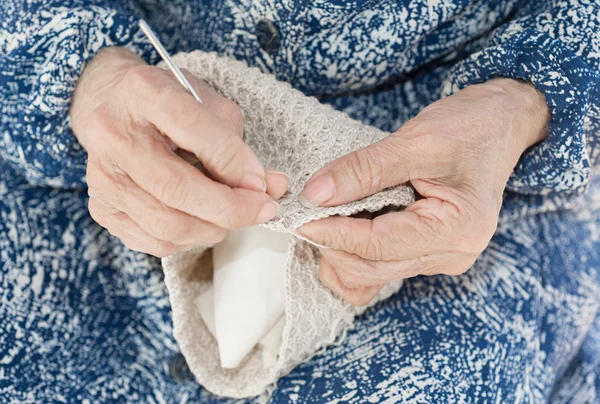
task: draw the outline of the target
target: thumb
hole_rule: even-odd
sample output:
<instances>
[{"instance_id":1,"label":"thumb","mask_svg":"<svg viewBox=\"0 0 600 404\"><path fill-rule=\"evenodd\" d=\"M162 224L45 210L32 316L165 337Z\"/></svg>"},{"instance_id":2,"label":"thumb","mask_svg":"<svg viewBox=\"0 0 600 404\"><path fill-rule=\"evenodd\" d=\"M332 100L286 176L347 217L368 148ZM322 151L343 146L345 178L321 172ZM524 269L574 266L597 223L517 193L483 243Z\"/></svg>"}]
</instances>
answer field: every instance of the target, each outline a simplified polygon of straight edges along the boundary
<instances>
[{"instance_id":1,"label":"thumb","mask_svg":"<svg viewBox=\"0 0 600 404\"><path fill-rule=\"evenodd\" d=\"M408 152L408 146L402 138L397 138L392 135L364 148L355 151L331 162L315 173L307 183L299 197L300 203L309 208L317 206L334 206L351 202L371 195L383 189L408 181L412 164L412 154Z\"/></svg>"}]
</instances>

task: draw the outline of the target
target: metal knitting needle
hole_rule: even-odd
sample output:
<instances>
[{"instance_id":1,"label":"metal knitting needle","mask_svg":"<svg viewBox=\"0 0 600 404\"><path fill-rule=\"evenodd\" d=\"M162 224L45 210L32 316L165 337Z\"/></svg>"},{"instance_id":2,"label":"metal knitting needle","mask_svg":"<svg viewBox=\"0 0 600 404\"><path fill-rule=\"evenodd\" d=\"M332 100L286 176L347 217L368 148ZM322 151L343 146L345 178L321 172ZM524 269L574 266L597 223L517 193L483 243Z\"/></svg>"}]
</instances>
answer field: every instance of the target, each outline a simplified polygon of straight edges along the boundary
<instances>
[{"instance_id":1,"label":"metal knitting needle","mask_svg":"<svg viewBox=\"0 0 600 404\"><path fill-rule=\"evenodd\" d=\"M183 73L174 62L156 35L144 20L140 20L139 25L141 29L163 60L168 66L177 79L190 93L199 103L204 103L191 84Z\"/></svg>"}]
</instances>

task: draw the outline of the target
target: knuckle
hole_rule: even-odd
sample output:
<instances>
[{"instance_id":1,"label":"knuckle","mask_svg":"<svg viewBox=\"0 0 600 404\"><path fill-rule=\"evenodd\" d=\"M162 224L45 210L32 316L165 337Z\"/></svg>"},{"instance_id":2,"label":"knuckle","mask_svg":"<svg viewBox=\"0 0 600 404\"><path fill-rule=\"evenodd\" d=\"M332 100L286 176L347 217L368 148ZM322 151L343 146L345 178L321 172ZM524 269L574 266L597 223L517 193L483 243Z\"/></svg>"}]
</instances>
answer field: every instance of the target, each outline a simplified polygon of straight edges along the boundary
<instances>
[{"instance_id":1,"label":"knuckle","mask_svg":"<svg viewBox=\"0 0 600 404\"><path fill-rule=\"evenodd\" d=\"M450 241L454 239L456 231L450 224L435 216L427 217L424 216L420 218L421 222L425 224L422 229L422 237L428 240L432 240L432 242L436 244L440 244L446 241Z\"/></svg>"},{"instance_id":2,"label":"knuckle","mask_svg":"<svg viewBox=\"0 0 600 404\"><path fill-rule=\"evenodd\" d=\"M105 106L100 106L91 113L89 123L90 127L94 133L96 140L94 144L100 147L100 150L103 150L110 155L119 150L132 150L135 145L135 137L123 132L116 127L114 118L112 116ZM97 140L101 138L101 142Z\"/></svg>"},{"instance_id":3,"label":"knuckle","mask_svg":"<svg viewBox=\"0 0 600 404\"><path fill-rule=\"evenodd\" d=\"M394 146L392 152L399 156L406 155L413 155L416 160L423 160L432 161L439 165L448 161L453 155L452 151L459 142L447 136L439 136L448 132L448 127L440 127L434 120L424 118L425 115L420 115L405 123L400 129L390 137L397 141L393 142Z\"/></svg>"},{"instance_id":4,"label":"knuckle","mask_svg":"<svg viewBox=\"0 0 600 404\"><path fill-rule=\"evenodd\" d=\"M329 233L332 242L335 241L341 246L344 251L352 253L356 252L359 253L361 252L356 250L357 246L359 251L362 249L361 246L354 242L351 232L343 231L335 232L331 230L326 233Z\"/></svg>"},{"instance_id":5,"label":"knuckle","mask_svg":"<svg viewBox=\"0 0 600 404\"><path fill-rule=\"evenodd\" d=\"M321 240L319 240L322 245L329 247L330 247L339 243L336 242L338 237L331 227L328 227L321 235ZM342 248L344 247L341 242L340 244Z\"/></svg>"},{"instance_id":6,"label":"knuckle","mask_svg":"<svg viewBox=\"0 0 600 404\"><path fill-rule=\"evenodd\" d=\"M87 129L90 133L90 138L91 142L85 142L88 143L92 143L96 145L106 144L102 141L97 141L100 139L110 139L115 136L118 136L119 132L116 128L114 118L106 105L101 105L92 111L89 115L87 122ZM85 145L89 147L89 144Z\"/></svg>"},{"instance_id":7,"label":"knuckle","mask_svg":"<svg viewBox=\"0 0 600 404\"><path fill-rule=\"evenodd\" d=\"M384 259L384 249L383 245L379 239L369 238L365 244L364 251L365 256L372 260L380 261Z\"/></svg>"},{"instance_id":8,"label":"knuckle","mask_svg":"<svg viewBox=\"0 0 600 404\"><path fill-rule=\"evenodd\" d=\"M161 91L161 96L173 116L175 121L177 121L180 126L184 128L192 128L198 125L199 121L199 114L200 104L193 99L187 98L187 94L179 88L175 88L168 86ZM176 110L173 106L177 106Z\"/></svg>"},{"instance_id":9,"label":"knuckle","mask_svg":"<svg viewBox=\"0 0 600 404\"><path fill-rule=\"evenodd\" d=\"M151 235L161 240L172 241L182 236L183 231L183 227L181 222L165 212L157 212L149 224L149 231Z\"/></svg>"},{"instance_id":10,"label":"knuckle","mask_svg":"<svg viewBox=\"0 0 600 404\"><path fill-rule=\"evenodd\" d=\"M187 182L184 175L175 169L167 167L163 167L161 173L154 176L151 186L152 192L157 199L169 205L172 203L177 205L182 206L186 200L186 186Z\"/></svg>"},{"instance_id":11,"label":"knuckle","mask_svg":"<svg viewBox=\"0 0 600 404\"><path fill-rule=\"evenodd\" d=\"M342 283L348 288L352 288L352 289L361 287L365 285L365 275L369 269L367 264L358 261L348 262L338 268L338 275Z\"/></svg>"},{"instance_id":12,"label":"knuckle","mask_svg":"<svg viewBox=\"0 0 600 404\"><path fill-rule=\"evenodd\" d=\"M129 235L131 232L130 223L126 221L123 214L119 212L115 211L109 211L108 215L109 217L110 227L109 231L115 236L120 238L125 235Z\"/></svg>"},{"instance_id":13,"label":"knuckle","mask_svg":"<svg viewBox=\"0 0 600 404\"><path fill-rule=\"evenodd\" d=\"M220 146L213 155L211 159L211 164L217 172L223 174L234 171L238 162L238 155L236 151L239 147L238 143L239 139L234 136L229 135L222 137Z\"/></svg>"},{"instance_id":14,"label":"knuckle","mask_svg":"<svg viewBox=\"0 0 600 404\"><path fill-rule=\"evenodd\" d=\"M384 246L383 241L385 234L380 235L373 230L373 221L370 220L366 221L357 222L338 232L327 231L326 233L331 233L330 238L337 237L337 241L344 251L371 260L379 261L384 259ZM365 227L364 232L373 236L367 237L356 237L356 234L360 227Z\"/></svg>"},{"instance_id":15,"label":"knuckle","mask_svg":"<svg viewBox=\"0 0 600 404\"><path fill-rule=\"evenodd\" d=\"M110 192L114 194L113 196L118 197L127 193L128 189L128 175L118 167L116 165L112 165L110 170L111 174L107 176L108 184L107 184L110 189Z\"/></svg>"},{"instance_id":16,"label":"knuckle","mask_svg":"<svg viewBox=\"0 0 600 404\"><path fill-rule=\"evenodd\" d=\"M349 164L346 165L346 176L353 180L351 181L360 193L370 193L378 189L382 181L382 163L378 152L375 151L371 148L365 148L349 155Z\"/></svg>"},{"instance_id":17,"label":"knuckle","mask_svg":"<svg viewBox=\"0 0 600 404\"><path fill-rule=\"evenodd\" d=\"M113 127L112 124L113 119L107 107L103 104L98 107L91 112L88 118L87 123L89 127L94 129L97 132L106 133L110 133Z\"/></svg>"},{"instance_id":18,"label":"knuckle","mask_svg":"<svg viewBox=\"0 0 600 404\"><path fill-rule=\"evenodd\" d=\"M418 137L428 132L425 126L428 120L421 118L426 111L428 107L427 107L422 110L421 114L409 120L402 125L400 129L394 132L393 136L400 138L411 138Z\"/></svg>"},{"instance_id":19,"label":"knuckle","mask_svg":"<svg viewBox=\"0 0 600 404\"><path fill-rule=\"evenodd\" d=\"M123 82L129 85L131 88L136 89L142 88L146 91L151 90L149 91L159 90L159 86L157 86L157 78L161 72L161 69L150 65L141 65L133 67L128 70L123 78Z\"/></svg>"},{"instance_id":20,"label":"knuckle","mask_svg":"<svg viewBox=\"0 0 600 404\"><path fill-rule=\"evenodd\" d=\"M109 149L108 151L111 155L121 153L127 153L134 152L139 144L138 137L133 135L131 132L114 130L106 133L106 144L111 146L112 150Z\"/></svg>"}]
</instances>

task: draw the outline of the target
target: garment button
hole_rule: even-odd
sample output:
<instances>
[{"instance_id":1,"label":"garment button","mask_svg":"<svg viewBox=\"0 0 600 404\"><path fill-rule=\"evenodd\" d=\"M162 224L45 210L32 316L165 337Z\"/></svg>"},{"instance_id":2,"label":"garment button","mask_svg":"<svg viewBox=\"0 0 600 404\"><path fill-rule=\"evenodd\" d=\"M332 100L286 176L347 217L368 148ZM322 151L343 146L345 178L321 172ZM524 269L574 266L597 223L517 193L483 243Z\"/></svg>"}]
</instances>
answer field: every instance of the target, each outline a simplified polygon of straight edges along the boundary
<instances>
[{"instance_id":1,"label":"garment button","mask_svg":"<svg viewBox=\"0 0 600 404\"><path fill-rule=\"evenodd\" d=\"M194 380L194 376L190 370L184 357L180 352L171 359L169 368L170 376L176 383L181 383Z\"/></svg>"},{"instance_id":2,"label":"garment button","mask_svg":"<svg viewBox=\"0 0 600 404\"><path fill-rule=\"evenodd\" d=\"M273 21L266 19L262 19L257 23L256 28L256 36L258 41L261 48L268 53L273 53L277 51L281 44L281 37L279 31L273 22Z\"/></svg>"}]
</instances>

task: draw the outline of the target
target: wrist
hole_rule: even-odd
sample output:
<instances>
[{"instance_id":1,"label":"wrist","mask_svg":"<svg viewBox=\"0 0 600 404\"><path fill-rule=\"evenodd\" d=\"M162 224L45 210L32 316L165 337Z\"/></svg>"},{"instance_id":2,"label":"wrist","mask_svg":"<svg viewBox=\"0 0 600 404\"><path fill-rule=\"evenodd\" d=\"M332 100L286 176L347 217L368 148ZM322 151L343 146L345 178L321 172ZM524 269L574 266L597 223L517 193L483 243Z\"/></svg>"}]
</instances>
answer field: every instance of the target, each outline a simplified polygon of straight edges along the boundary
<instances>
[{"instance_id":1,"label":"wrist","mask_svg":"<svg viewBox=\"0 0 600 404\"><path fill-rule=\"evenodd\" d=\"M527 149L545 140L548 134L548 129L550 118L550 113L544 95L535 88L533 84L524 81L506 78L495 78L483 84L486 88L494 91L498 95L503 106L501 110L507 114L505 118L510 128L511 142L519 156Z\"/></svg>"},{"instance_id":2,"label":"wrist","mask_svg":"<svg viewBox=\"0 0 600 404\"><path fill-rule=\"evenodd\" d=\"M122 47L108 47L101 50L85 67L78 81L73 94L71 106L69 113L71 118L71 124L77 137L78 127L80 122L85 122L90 112L94 110L108 99L112 91L119 83L130 69L137 66L146 64L144 60L132 52Z\"/></svg>"}]
</instances>

